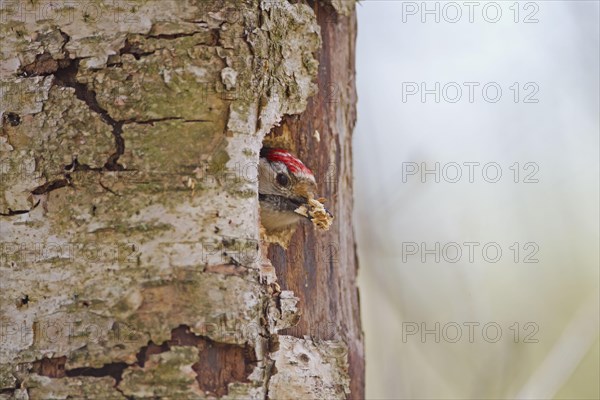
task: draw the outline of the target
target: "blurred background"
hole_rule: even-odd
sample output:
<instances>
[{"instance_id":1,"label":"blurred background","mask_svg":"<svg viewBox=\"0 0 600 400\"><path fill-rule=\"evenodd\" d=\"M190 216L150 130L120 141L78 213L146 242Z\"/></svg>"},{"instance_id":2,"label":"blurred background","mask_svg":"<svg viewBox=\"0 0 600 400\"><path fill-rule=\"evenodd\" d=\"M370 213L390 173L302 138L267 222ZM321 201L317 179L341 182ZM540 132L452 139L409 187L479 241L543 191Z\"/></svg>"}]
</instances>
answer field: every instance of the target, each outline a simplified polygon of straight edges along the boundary
<instances>
[{"instance_id":1,"label":"blurred background","mask_svg":"<svg viewBox=\"0 0 600 400\"><path fill-rule=\"evenodd\" d=\"M492 399L519 398L599 399L599 129L599 3L595 1L479 2L444 2L362 1L358 7L357 80L359 98L357 127L354 136L356 228L360 261L359 281L363 323L366 339L368 399Z\"/></svg>"}]
</instances>

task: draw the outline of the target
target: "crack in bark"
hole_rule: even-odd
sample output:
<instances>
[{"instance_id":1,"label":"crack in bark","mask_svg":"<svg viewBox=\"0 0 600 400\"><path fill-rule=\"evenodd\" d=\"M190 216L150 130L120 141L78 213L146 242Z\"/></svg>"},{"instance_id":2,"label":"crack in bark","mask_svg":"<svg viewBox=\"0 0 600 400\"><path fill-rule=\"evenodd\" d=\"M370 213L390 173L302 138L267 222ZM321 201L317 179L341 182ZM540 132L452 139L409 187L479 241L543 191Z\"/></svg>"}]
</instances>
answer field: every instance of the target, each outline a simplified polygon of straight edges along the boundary
<instances>
[{"instance_id":1,"label":"crack in bark","mask_svg":"<svg viewBox=\"0 0 600 400\"><path fill-rule=\"evenodd\" d=\"M279 350L279 335L271 333L266 319L261 319L261 323L268 335L259 335L267 340L266 350L263 356L264 370L264 381L263 385L265 392L265 399L268 400L270 399L269 395L270 379L278 372L275 364L275 360L271 359L270 355ZM274 300L276 306L281 314L281 305L279 296L274 296L276 297L267 300L264 304L262 312L263 316L268 316L269 314L270 301Z\"/></svg>"},{"instance_id":2,"label":"crack in bark","mask_svg":"<svg viewBox=\"0 0 600 400\"><path fill-rule=\"evenodd\" d=\"M119 121L110 116L107 110L101 107L97 100L95 91L89 89L87 85L76 80L80 59L76 59L72 59L68 66L59 69L54 73L55 79L55 84L59 86L73 88L78 99L86 103L90 110L98 114L103 121L112 127L112 131L115 141L116 150L108 159L104 165L104 169L110 171L121 171L125 168L117 162L119 158L124 152L125 148L124 140L122 136L122 131L123 121Z\"/></svg>"},{"instance_id":3,"label":"crack in bark","mask_svg":"<svg viewBox=\"0 0 600 400\"><path fill-rule=\"evenodd\" d=\"M55 60L49 52L45 52L41 54L38 54L33 62L21 67L18 76L22 77L45 76L51 75L60 69L64 68L70 64L70 60L66 59Z\"/></svg>"},{"instance_id":4,"label":"crack in bark","mask_svg":"<svg viewBox=\"0 0 600 400\"><path fill-rule=\"evenodd\" d=\"M204 336L198 335L191 331L190 327L186 325L181 325L171 330L171 339L158 345L150 341L147 346L142 347L137 355L137 365L143 368L145 364L152 355L159 354L169 351L172 346L188 346L197 348L199 361L193 364L192 368L196 374L196 380L201 390L221 397L228 394L228 384L232 382L249 382L248 377L252 371L252 367L257 361L252 347L218 342L212 340Z\"/></svg>"},{"instance_id":5,"label":"crack in bark","mask_svg":"<svg viewBox=\"0 0 600 400\"><path fill-rule=\"evenodd\" d=\"M122 379L123 373L130 365L124 362L118 362L105 364L101 367L83 367L67 370L65 367L67 356L53 358L43 357L42 359L35 361L31 364L31 372L44 376L52 378L77 377L112 377L116 383L112 387L127 398L132 398L126 395L117 387Z\"/></svg>"},{"instance_id":6,"label":"crack in bark","mask_svg":"<svg viewBox=\"0 0 600 400\"><path fill-rule=\"evenodd\" d=\"M153 39L173 40L186 37L192 37L198 34L204 33L208 31L211 34L212 42L208 43L201 43L210 46L215 46L219 43L220 39L220 28L216 29L205 30L203 31L198 31L183 33L167 34L149 35L145 35L146 38ZM224 24L221 23L220 27Z\"/></svg>"},{"instance_id":7,"label":"crack in bark","mask_svg":"<svg viewBox=\"0 0 600 400\"><path fill-rule=\"evenodd\" d=\"M123 372L130 365L124 362L118 362L114 363L105 364L101 367L96 368L90 367L86 367L76 368L69 370L65 370L65 375L68 377L89 376L94 377L102 377L111 376L115 381L115 388L118 386L122 379Z\"/></svg>"},{"instance_id":8,"label":"crack in bark","mask_svg":"<svg viewBox=\"0 0 600 400\"><path fill-rule=\"evenodd\" d=\"M206 43L202 42L197 44L202 44L210 46L216 46L220 40L220 29L211 29L206 31L198 31L182 33L147 35L142 35L138 36L145 39L166 40L174 40L187 37L192 37L198 34L206 33L208 31L211 35L211 41ZM130 38L126 38L123 46L119 51L119 56L126 54L132 54L137 61L144 57L154 54L158 51L168 49L164 47L157 48L147 51L142 50L141 43L132 42ZM123 63L112 63L106 66L121 66Z\"/></svg>"},{"instance_id":9,"label":"crack in bark","mask_svg":"<svg viewBox=\"0 0 600 400\"><path fill-rule=\"evenodd\" d=\"M65 174L63 179L56 179L45 183L33 189L30 193L33 195L43 195L55 190L68 186L72 186L71 178L69 174ZM39 200L29 209L12 210L11 208L8 208L8 212L0 212L0 217L10 217L16 215L26 214L30 212L36 208L40 204L41 200Z\"/></svg>"},{"instance_id":10,"label":"crack in bark","mask_svg":"<svg viewBox=\"0 0 600 400\"><path fill-rule=\"evenodd\" d=\"M153 54L160 49L156 49L151 51L147 51L145 52L141 49L137 43L131 43L128 38L126 38L123 47L119 51L119 55L121 56L125 54L129 54L133 55L136 60L140 60L143 57Z\"/></svg>"},{"instance_id":11,"label":"crack in bark","mask_svg":"<svg viewBox=\"0 0 600 400\"><path fill-rule=\"evenodd\" d=\"M66 174L65 179L58 179L51 181L45 183L37 187L31 191L31 194L36 195L42 195L50 192L57 189L71 185L70 175Z\"/></svg>"},{"instance_id":12,"label":"crack in bark","mask_svg":"<svg viewBox=\"0 0 600 400\"><path fill-rule=\"evenodd\" d=\"M30 212L34 209L39 205L40 201L38 199L38 201L31 209L23 210L24 209L18 210L13 210L10 208L8 208L8 212L4 213L5 212L0 212L0 216L11 216L25 214Z\"/></svg>"},{"instance_id":13,"label":"crack in bark","mask_svg":"<svg viewBox=\"0 0 600 400\"><path fill-rule=\"evenodd\" d=\"M87 164L80 164L76 155L72 160L72 163L65 166L64 167L65 170L70 172L81 171L89 171L102 172L103 168L101 167L92 167Z\"/></svg>"},{"instance_id":14,"label":"crack in bark","mask_svg":"<svg viewBox=\"0 0 600 400\"><path fill-rule=\"evenodd\" d=\"M89 171L102 172L104 168L92 167L86 164L80 164L77 159L77 157L73 157L72 163L64 167L65 171L64 178L50 181L38 186L29 192L33 195L43 195L64 187L72 186L72 182L70 172L81 171ZM15 210L8 208L8 213L0 212L0 216L11 216L29 213L41 203L39 199L34 206L29 209ZM116 194L112 191L100 183L103 188L111 193Z\"/></svg>"},{"instance_id":15,"label":"crack in bark","mask_svg":"<svg viewBox=\"0 0 600 400\"><path fill-rule=\"evenodd\" d=\"M71 164L64 166L65 170L70 172L75 171L122 171L126 169L118 161L125 149L125 142L122 136L124 124L147 124L152 125L156 122L179 120L185 123L192 122L213 122L209 120L197 119L186 119L179 117L168 117L138 121L133 119L129 120L116 120L98 102L95 91L88 88L87 84L76 81L80 62L84 57L70 59L66 46L71 37L60 29L59 32L64 40L61 47L61 51L65 58L57 60L53 58L51 54L47 52L37 55L33 62L21 68L19 75L26 77L55 75L54 85L71 88L75 90L76 97L87 105L89 109L99 115L101 119L111 127L115 143L115 151L108 158L103 167L95 167L79 163L76 156ZM57 189L71 185L70 175L65 174L65 178L47 182L33 189L31 193L35 195L42 195ZM137 61L142 57L153 53L159 49L148 52L144 52L135 44L126 39L124 45L119 54L133 54ZM186 37L191 37L201 31L189 33L153 35L145 35L146 38L171 40ZM38 205L40 201L29 210L13 210L9 208L7 213L0 212L0 216L10 216L28 213ZM102 188L113 194L119 195L106 187L100 182ZM213 32L213 37L218 40L218 32Z\"/></svg>"},{"instance_id":16,"label":"crack in bark","mask_svg":"<svg viewBox=\"0 0 600 400\"><path fill-rule=\"evenodd\" d=\"M123 362L109 363L97 368L91 367L81 367L67 370L65 366L67 358L65 355L61 357L51 358L45 357L32 363L31 371L39 375L54 378L86 376L99 377L111 376L116 381L116 385L121 381L123 372L129 365Z\"/></svg>"},{"instance_id":17,"label":"crack in bark","mask_svg":"<svg viewBox=\"0 0 600 400\"><path fill-rule=\"evenodd\" d=\"M101 180L98 181L98 182L101 187L106 191L116 196L121 196L120 194L114 191L103 184Z\"/></svg>"},{"instance_id":18,"label":"crack in bark","mask_svg":"<svg viewBox=\"0 0 600 400\"><path fill-rule=\"evenodd\" d=\"M14 386L12 387L5 387L1 389L0 390L0 394L12 394L15 398L14 392L18 389L24 387L22 386L23 382L20 379L13 374L10 375L15 379Z\"/></svg>"},{"instance_id":19,"label":"crack in bark","mask_svg":"<svg viewBox=\"0 0 600 400\"><path fill-rule=\"evenodd\" d=\"M198 348L199 361L193 364L192 368L196 374L196 381L202 391L212 393L220 397L228 394L228 384L234 382L249 382L248 377L257 361L252 347L227 343L216 342L204 336L195 334L188 325L181 325L171 330L171 338L158 345L150 340L147 345L140 348L136 355L136 362L132 364L121 362L107 363L100 367L82 367L70 369L65 368L67 356L49 358L45 357L31 363L30 371L39 375L53 378L76 377L86 376L91 377L112 377L115 381L114 388L128 398L119 387L126 369L135 366L144 368L150 356L170 351L171 346L186 346Z\"/></svg>"},{"instance_id":20,"label":"crack in bark","mask_svg":"<svg viewBox=\"0 0 600 400\"><path fill-rule=\"evenodd\" d=\"M61 52L64 58L60 59L54 59L51 53L45 51L41 54L36 55L35 60L29 64L21 67L20 71L17 75L22 77L43 76L51 75L60 69L67 67L71 62L68 51L65 48L70 39L69 35L59 29L58 31L63 39L63 42L61 46Z\"/></svg>"},{"instance_id":21,"label":"crack in bark","mask_svg":"<svg viewBox=\"0 0 600 400\"><path fill-rule=\"evenodd\" d=\"M177 120L185 123L200 122L214 122L210 120L198 119L187 119L180 117L164 117L160 118L145 120L140 120L132 119L121 121L124 125L127 124L141 124L154 125L155 122L173 121Z\"/></svg>"},{"instance_id":22,"label":"crack in bark","mask_svg":"<svg viewBox=\"0 0 600 400\"><path fill-rule=\"evenodd\" d=\"M185 37L191 37L195 35L196 34L201 33L201 31L196 31L192 32L184 33L164 34L150 35L145 35L146 38L155 39L160 39L171 40L180 38Z\"/></svg>"}]
</instances>

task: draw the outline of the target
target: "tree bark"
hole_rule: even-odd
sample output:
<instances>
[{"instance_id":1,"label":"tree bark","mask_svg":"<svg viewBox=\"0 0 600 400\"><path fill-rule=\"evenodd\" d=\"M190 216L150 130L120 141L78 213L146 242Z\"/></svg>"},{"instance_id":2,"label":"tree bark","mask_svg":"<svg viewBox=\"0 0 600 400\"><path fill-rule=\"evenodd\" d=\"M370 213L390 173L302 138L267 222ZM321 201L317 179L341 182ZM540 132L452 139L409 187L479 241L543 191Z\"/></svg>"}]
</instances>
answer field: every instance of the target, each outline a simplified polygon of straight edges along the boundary
<instances>
[{"instance_id":1,"label":"tree bark","mask_svg":"<svg viewBox=\"0 0 600 400\"><path fill-rule=\"evenodd\" d=\"M184 0L168 2L2 2L0 92L2 118L0 208L2 309L0 316L0 398L145 398L149 397L196 398L364 398L364 366L358 304L354 242L351 220L351 134L355 117L354 61L355 17L351 1L305 4L282 1L217 1ZM304 224L298 229L287 251L260 243L256 167L264 136L269 141L285 142L318 173L317 181L338 223L325 235Z\"/></svg>"},{"instance_id":2,"label":"tree bark","mask_svg":"<svg viewBox=\"0 0 600 400\"><path fill-rule=\"evenodd\" d=\"M310 337L342 343L347 346L350 376L351 399L364 399L364 354L362 330L360 321L358 289L356 285L357 264L352 218L353 203L352 190L352 133L356 119L355 52L356 21L354 11L354 3L349 1L335 1L328 4L315 2L313 6L321 31L322 45L318 54L319 68L317 79L319 90L318 95L310 98L306 110L301 114L283 117L283 122L266 137L265 142L279 144L295 150L301 159L309 160L319 183L320 194L328 200L326 204L335 216L333 229L325 233L316 231L308 224L300 225L286 250L275 244L269 247L269 257L273 262L281 286L298 296L302 317L297 325L282 332L297 338Z\"/></svg>"}]
</instances>

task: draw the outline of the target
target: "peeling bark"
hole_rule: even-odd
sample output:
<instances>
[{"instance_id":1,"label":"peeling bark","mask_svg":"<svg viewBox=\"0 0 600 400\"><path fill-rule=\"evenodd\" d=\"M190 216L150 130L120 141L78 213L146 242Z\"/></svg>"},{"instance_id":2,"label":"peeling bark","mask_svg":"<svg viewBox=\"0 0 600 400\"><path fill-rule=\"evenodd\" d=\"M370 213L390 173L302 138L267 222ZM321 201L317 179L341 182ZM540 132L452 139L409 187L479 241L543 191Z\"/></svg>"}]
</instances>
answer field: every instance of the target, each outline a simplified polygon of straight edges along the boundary
<instances>
[{"instance_id":1,"label":"peeling bark","mask_svg":"<svg viewBox=\"0 0 600 400\"><path fill-rule=\"evenodd\" d=\"M354 9L276 1L217 1L184 0L168 2L39 2L19 1L1 4L0 132L0 234L1 311L0 316L0 398L157 398L279 398L300 395L331 398L362 397L362 348L359 323L357 299L346 294L355 292L354 240L347 221L333 237L344 237L342 266L332 268L351 285L340 293L339 310L332 296L327 302L335 321L352 316L341 335L309 338L281 335L287 329L322 317L305 297L273 253L273 266L260 242L256 169L263 138L291 114L304 118L315 109L324 66L340 72L345 62L344 80L353 74ZM344 181L350 177L349 139L354 117L353 81L340 106L317 118L331 117L332 129L321 128L322 148L342 167L335 175ZM344 185L327 189L341 221L351 216L350 186ZM301 156L318 147L312 138L292 127L290 141ZM329 62L333 43L348 44L348 52L336 62ZM319 268L309 259L294 262L294 268ZM313 245L316 235L303 226L295 236L305 233ZM326 161L324 152L317 159L305 158L319 167ZM319 15L326 8L336 20ZM287 383L295 392L282 390ZM319 286L327 298L329 289ZM308 363L309 371L296 362Z\"/></svg>"}]
</instances>

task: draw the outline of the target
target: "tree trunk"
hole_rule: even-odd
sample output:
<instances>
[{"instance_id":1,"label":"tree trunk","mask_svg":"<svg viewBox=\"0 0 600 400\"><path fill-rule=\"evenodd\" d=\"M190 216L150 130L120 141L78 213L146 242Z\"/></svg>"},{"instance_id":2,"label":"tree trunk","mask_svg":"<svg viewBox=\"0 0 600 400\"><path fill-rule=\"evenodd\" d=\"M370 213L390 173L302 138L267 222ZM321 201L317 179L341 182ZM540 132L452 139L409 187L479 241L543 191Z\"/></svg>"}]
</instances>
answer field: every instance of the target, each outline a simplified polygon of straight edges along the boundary
<instances>
[{"instance_id":1,"label":"tree trunk","mask_svg":"<svg viewBox=\"0 0 600 400\"><path fill-rule=\"evenodd\" d=\"M354 60L355 20L353 2L331 0L328 4L292 4L286 1L217 1L183 0L168 2L5 2L1 4L2 66L0 72L1 235L0 398L138 398L164 396L175 398L364 398L363 359L351 214L351 134L355 117ZM309 224L300 226L287 250L260 242L256 172L259 150L265 140L285 144L315 170L319 187L337 221L328 233L315 232Z\"/></svg>"}]
</instances>

